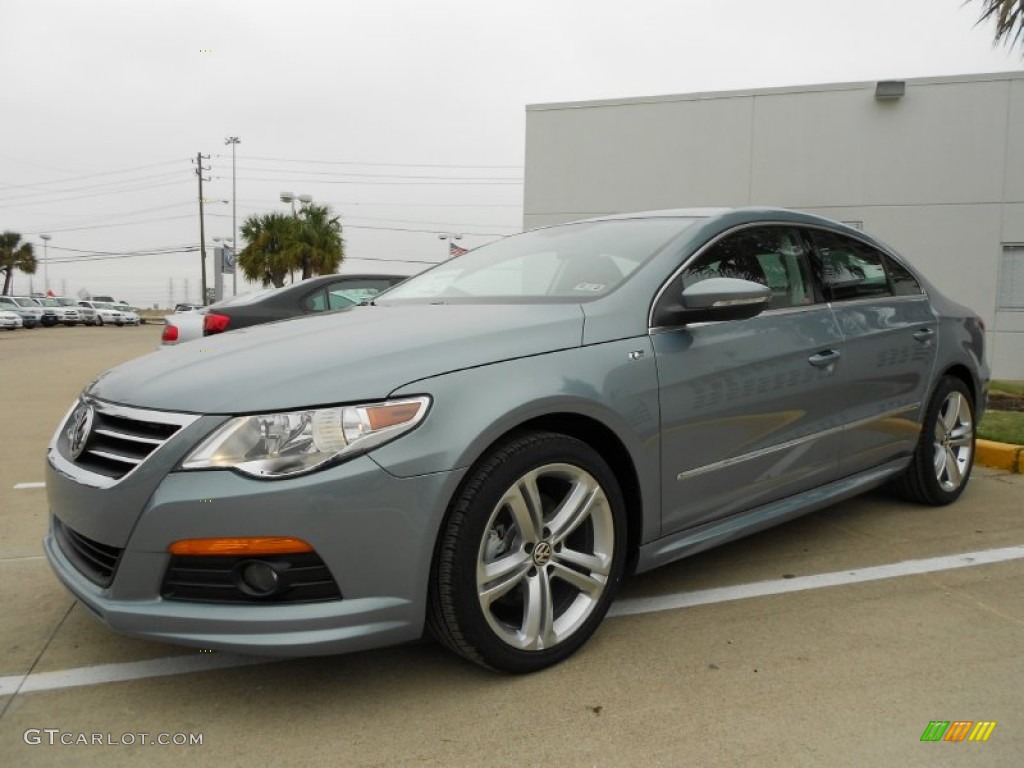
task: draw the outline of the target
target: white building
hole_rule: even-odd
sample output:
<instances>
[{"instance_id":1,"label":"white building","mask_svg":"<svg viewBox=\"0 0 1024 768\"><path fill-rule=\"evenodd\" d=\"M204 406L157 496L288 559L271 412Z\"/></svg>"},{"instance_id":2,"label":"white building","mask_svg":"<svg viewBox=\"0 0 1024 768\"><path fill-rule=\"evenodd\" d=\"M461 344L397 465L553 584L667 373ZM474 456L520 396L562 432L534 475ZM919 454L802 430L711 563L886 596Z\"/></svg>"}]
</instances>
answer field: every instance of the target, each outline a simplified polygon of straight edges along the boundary
<instances>
[{"instance_id":1,"label":"white building","mask_svg":"<svg viewBox=\"0 0 1024 768\"><path fill-rule=\"evenodd\" d=\"M807 210L861 227L901 252L947 294L977 311L987 322L990 358L996 378L1024 379L1024 71L995 74L852 83L527 106L524 226L529 228L609 213L684 207L768 205Z\"/></svg>"}]
</instances>

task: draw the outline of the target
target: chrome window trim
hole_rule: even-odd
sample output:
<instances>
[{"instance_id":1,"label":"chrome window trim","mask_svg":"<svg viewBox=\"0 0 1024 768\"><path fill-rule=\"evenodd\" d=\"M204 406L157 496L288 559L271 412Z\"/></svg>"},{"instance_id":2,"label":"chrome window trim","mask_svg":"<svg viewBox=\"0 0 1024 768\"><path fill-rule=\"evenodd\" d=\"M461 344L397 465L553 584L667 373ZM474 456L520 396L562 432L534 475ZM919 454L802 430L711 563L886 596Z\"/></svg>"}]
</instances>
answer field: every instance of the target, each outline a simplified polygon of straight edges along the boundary
<instances>
[{"instance_id":1,"label":"chrome window trim","mask_svg":"<svg viewBox=\"0 0 1024 768\"><path fill-rule=\"evenodd\" d=\"M910 405L834 427L787 441L774 446L764 448L744 454L678 473L676 480L680 481L712 471L725 468L774 453L801 445L808 442L850 430L881 420L919 409L922 403L918 402Z\"/></svg>"},{"instance_id":2,"label":"chrome window trim","mask_svg":"<svg viewBox=\"0 0 1024 768\"><path fill-rule=\"evenodd\" d=\"M164 445L172 440L185 428L202 417L197 414L178 413L148 410L110 403L83 395L76 400L61 421L47 449L47 457L52 467L60 473L85 486L102 489L109 488L120 483L129 477ZM154 448L152 453L143 459L136 462L132 468L119 478L114 478L87 470L63 456L58 447L60 439L73 412L83 402L88 404L98 411L106 415L145 422L179 426L179 430ZM124 456L116 459L124 461Z\"/></svg>"},{"instance_id":3,"label":"chrome window trim","mask_svg":"<svg viewBox=\"0 0 1024 768\"><path fill-rule=\"evenodd\" d=\"M896 296L894 295L872 297L867 297L858 299L827 302L828 306L833 309L883 302L902 302L915 301L928 302L928 297L922 294Z\"/></svg>"},{"instance_id":4,"label":"chrome window trim","mask_svg":"<svg viewBox=\"0 0 1024 768\"><path fill-rule=\"evenodd\" d=\"M682 325L670 326L655 326L653 315L655 309L670 284L696 259L724 238L745 229L765 226L774 227L783 226L795 229L816 230L848 237L866 246L877 250L898 263L914 277L921 289L921 293L903 296L888 296L854 300L850 302L836 302L845 306L861 301L876 301L882 298L895 299L906 299L929 298L926 285L919 274L899 256L883 244L870 241L859 231L851 229L847 231L817 223L807 223L768 219L760 221L739 224L717 235L692 254L662 283L649 307L648 318L648 331L683 327ZM804 309L800 308L780 308L764 312L777 312L794 309ZM829 301L808 305L814 307L830 305Z\"/></svg>"}]
</instances>

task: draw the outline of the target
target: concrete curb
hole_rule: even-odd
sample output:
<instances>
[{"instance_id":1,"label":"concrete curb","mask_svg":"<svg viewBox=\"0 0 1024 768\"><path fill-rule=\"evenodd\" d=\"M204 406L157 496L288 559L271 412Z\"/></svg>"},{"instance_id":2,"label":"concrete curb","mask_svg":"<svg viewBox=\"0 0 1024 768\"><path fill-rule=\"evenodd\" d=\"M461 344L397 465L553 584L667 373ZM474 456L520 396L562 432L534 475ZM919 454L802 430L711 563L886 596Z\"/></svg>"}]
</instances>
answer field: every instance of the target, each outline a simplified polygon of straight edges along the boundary
<instances>
[{"instance_id":1,"label":"concrete curb","mask_svg":"<svg viewBox=\"0 0 1024 768\"><path fill-rule=\"evenodd\" d=\"M1024 446L1003 443L981 439L977 439L975 461L982 465L1019 474L1024 474Z\"/></svg>"}]
</instances>

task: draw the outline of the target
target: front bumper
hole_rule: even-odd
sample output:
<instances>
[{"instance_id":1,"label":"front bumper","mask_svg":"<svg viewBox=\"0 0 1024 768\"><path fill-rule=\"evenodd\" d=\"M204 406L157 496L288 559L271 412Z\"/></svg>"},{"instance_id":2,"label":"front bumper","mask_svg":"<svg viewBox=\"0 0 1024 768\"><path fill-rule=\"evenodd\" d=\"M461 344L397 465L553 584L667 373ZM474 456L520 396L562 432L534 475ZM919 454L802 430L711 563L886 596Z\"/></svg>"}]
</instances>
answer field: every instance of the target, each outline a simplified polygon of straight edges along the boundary
<instances>
[{"instance_id":1,"label":"front bumper","mask_svg":"<svg viewBox=\"0 0 1024 768\"><path fill-rule=\"evenodd\" d=\"M462 473L452 472L401 479L387 473L365 455L327 470L300 478L274 482L252 480L227 471L171 473L161 481L130 532L108 587L100 587L78 570L59 545L53 522L44 541L44 551L57 577L100 620L119 633L155 640L204 648L278 656L329 654L384 646L417 639L422 635L433 546L446 502ZM328 567L344 597L320 602L251 604L204 603L162 598L161 587L171 557L166 549L174 541L189 537L291 535L309 542ZM66 526L84 522L75 510L59 509L77 496L107 494L112 504L119 498L112 490L83 487L49 467L47 482L52 514ZM123 542L113 529L105 536L102 521L94 521L85 535L113 547Z\"/></svg>"}]
</instances>

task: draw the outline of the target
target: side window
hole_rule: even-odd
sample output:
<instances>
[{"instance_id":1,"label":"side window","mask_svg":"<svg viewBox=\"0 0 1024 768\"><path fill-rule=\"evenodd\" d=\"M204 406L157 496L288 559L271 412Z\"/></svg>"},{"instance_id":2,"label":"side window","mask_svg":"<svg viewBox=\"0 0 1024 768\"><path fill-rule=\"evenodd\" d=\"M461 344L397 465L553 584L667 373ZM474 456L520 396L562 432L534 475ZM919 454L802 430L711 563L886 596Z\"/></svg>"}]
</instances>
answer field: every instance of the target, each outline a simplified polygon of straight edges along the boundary
<instances>
[{"instance_id":1,"label":"side window","mask_svg":"<svg viewBox=\"0 0 1024 768\"><path fill-rule=\"evenodd\" d=\"M391 286L391 281L387 279L368 278L362 279L354 279L350 278L330 284L326 287L329 309L343 308L366 301L370 301L383 291Z\"/></svg>"},{"instance_id":2,"label":"side window","mask_svg":"<svg viewBox=\"0 0 1024 768\"><path fill-rule=\"evenodd\" d=\"M919 295L923 293L921 286L917 279L904 267L893 259L883 254L882 257L891 282L893 291L895 296Z\"/></svg>"},{"instance_id":3,"label":"side window","mask_svg":"<svg viewBox=\"0 0 1024 768\"><path fill-rule=\"evenodd\" d=\"M324 311L327 307L327 298L323 289L320 289L315 292L304 299L302 303L303 309L307 311L317 312Z\"/></svg>"},{"instance_id":4,"label":"side window","mask_svg":"<svg viewBox=\"0 0 1024 768\"><path fill-rule=\"evenodd\" d=\"M785 227L760 227L740 231L723 239L709 249L683 273L680 290L711 277L727 277L745 279L765 285L773 291L769 309L796 307L811 304L815 301L806 252L798 231Z\"/></svg>"},{"instance_id":5,"label":"side window","mask_svg":"<svg viewBox=\"0 0 1024 768\"><path fill-rule=\"evenodd\" d=\"M815 230L812 234L816 249L815 272L822 285L827 300L842 301L891 296L893 292L890 286L883 261L886 257L875 249L859 241L829 231Z\"/></svg>"}]
</instances>

